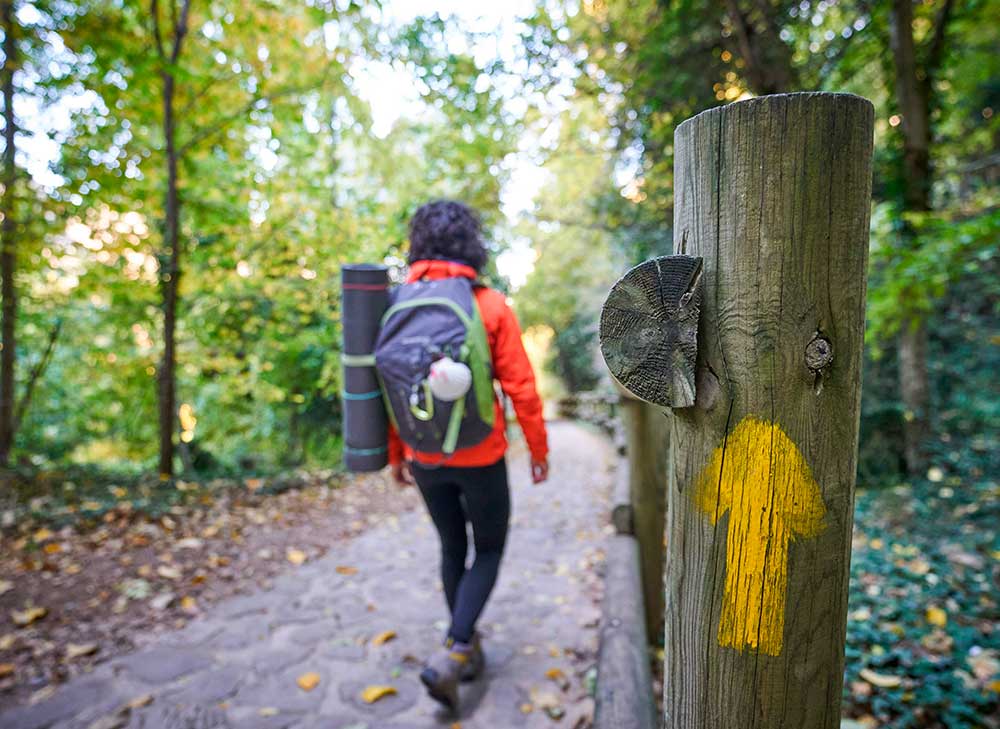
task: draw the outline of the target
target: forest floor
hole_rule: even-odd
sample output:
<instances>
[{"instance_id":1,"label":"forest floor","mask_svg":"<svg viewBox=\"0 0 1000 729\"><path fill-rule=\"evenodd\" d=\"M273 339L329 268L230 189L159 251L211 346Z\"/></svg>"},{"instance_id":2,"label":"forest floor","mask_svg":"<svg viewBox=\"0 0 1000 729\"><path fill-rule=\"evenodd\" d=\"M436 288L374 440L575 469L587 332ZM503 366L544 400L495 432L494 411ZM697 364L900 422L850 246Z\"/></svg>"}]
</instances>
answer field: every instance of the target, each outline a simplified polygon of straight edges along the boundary
<instances>
[{"instance_id":1,"label":"forest floor","mask_svg":"<svg viewBox=\"0 0 1000 729\"><path fill-rule=\"evenodd\" d=\"M237 483L220 480L210 486L179 481L169 499L160 498L146 508L138 507L140 484L87 483L85 496L36 505L32 518L20 513L16 527L0 536L0 704L43 698L53 687L166 631L180 629L219 602L234 595L268 587L276 575L322 557L338 542L414 508L420 501L414 489L401 490L379 474L347 478L340 474L311 474L297 487L275 494L267 479L250 479Z\"/></svg>"},{"instance_id":2,"label":"forest floor","mask_svg":"<svg viewBox=\"0 0 1000 729\"><path fill-rule=\"evenodd\" d=\"M275 496L253 507L207 509L201 517L175 515L172 526L158 522L156 533L108 520L103 538L37 535L41 560L71 559L81 570L31 568L14 563L13 587L0 597L7 618L12 610L23 618L35 607L49 610L10 632L3 659L14 665L2 701L22 705L0 715L0 726L22 729L156 727L445 727L552 726L580 729L590 725L603 555L612 454L606 439L581 425L552 423L552 477L548 483L533 487L523 449L513 447L510 465L514 511L507 553L497 589L481 622L487 659L486 676L464 688L461 715L448 716L425 696L416 678L421 658L441 642L447 613L439 590L437 539L413 489L400 490L379 477L365 477L347 487L313 486ZM394 691L369 704L361 697L365 689L382 686ZM64 544L59 550L44 550L44 544ZM135 579L149 586L138 591Z\"/></svg>"},{"instance_id":3,"label":"forest floor","mask_svg":"<svg viewBox=\"0 0 1000 729\"><path fill-rule=\"evenodd\" d=\"M867 727L966 729L1000 727L1000 487L995 480L967 481L941 478L931 469L932 478L882 489L859 489L856 501L847 633L844 711Z\"/></svg>"},{"instance_id":4,"label":"forest floor","mask_svg":"<svg viewBox=\"0 0 1000 729\"><path fill-rule=\"evenodd\" d=\"M352 717L330 726L423 726L444 720L417 692L413 678L417 659L433 646L442 630L443 606L437 592L436 541L413 489L401 490L382 476L311 475L290 488L251 478L235 487L179 483L168 504L138 507L143 487L103 485L104 497L90 491L22 514L0 539L0 706L30 706L15 725L0 715L0 726L45 726L26 717L62 716L60 727L148 726L168 725L191 692L239 726L287 726L304 720L313 706L321 715ZM843 711L861 727L1000 728L1000 489L995 482L929 478L891 488L857 490ZM511 466L515 511L510 554L485 622L493 655L489 697L473 693L469 706L510 726L552 723L562 712L583 727L589 718L607 491L609 450L604 440L578 425L553 424L553 482L537 488L527 484L525 456L515 444ZM369 706L357 700L360 681L392 684L399 692ZM137 655L167 666L148 686L135 676ZM155 653L156 648L184 646L205 641L211 664L177 651ZM318 673L322 687L306 693L294 681L308 673ZM79 703L87 722L68 722L67 702ZM397 635L378 646L371 641L388 630ZM259 689L267 706L245 703ZM478 715L460 720L465 729L480 725ZM185 678L184 668L197 668L197 683ZM104 674L114 677L112 692L101 683ZM263 659L245 641L260 643Z\"/></svg>"}]
</instances>

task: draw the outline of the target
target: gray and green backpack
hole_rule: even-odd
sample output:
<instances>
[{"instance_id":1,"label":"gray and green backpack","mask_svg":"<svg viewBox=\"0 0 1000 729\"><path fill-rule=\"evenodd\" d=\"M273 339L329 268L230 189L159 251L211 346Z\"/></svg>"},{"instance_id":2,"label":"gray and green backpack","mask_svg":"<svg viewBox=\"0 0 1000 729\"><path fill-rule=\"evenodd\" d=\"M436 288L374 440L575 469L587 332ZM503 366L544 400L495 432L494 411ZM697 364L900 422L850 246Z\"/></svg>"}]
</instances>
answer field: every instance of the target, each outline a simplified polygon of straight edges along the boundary
<instances>
[{"instance_id":1,"label":"gray and green backpack","mask_svg":"<svg viewBox=\"0 0 1000 729\"><path fill-rule=\"evenodd\" d=\"M488 341L474 294L474 283L467 278L457 277L437 280L422 280L398 286L390 294L390 306L383 315L374 351L375 364L389 416L403 442L419 452L449 455L457 449L472 446L484 440L493 429L495 416L492 368ZM428 379L432 363L443 356L465 364L471 369L472 384L465 396L453 402L445 402L433 397Z\"/></svg>"}]
</instances>

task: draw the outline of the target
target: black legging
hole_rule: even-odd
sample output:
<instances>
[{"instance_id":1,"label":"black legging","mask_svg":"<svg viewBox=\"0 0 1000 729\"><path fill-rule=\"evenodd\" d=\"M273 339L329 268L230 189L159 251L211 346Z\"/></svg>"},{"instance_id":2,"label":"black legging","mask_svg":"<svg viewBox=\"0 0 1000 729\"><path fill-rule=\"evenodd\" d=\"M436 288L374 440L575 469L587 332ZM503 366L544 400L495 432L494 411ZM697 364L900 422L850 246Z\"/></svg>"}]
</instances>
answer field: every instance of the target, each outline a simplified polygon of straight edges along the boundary
<instances>
[{"instance_id":1,"label":"black legging","mask_svg":"<svg viewBox=\"0 0 1000 729\"><path fill-rule=\"evenodd\" d=\"M496 580L507 533L510 509L510 500L505 459L501 458L497 463L482 467L424 467L414 463L413 473L441 541L442 551L441 572L445 595L453 619L447 635L455 640L465 643L471 640L478 619L488 599ZM465 569L468 546L466 521L472 524L476 558L470 568Z\"/></svg>"}]
</instances>

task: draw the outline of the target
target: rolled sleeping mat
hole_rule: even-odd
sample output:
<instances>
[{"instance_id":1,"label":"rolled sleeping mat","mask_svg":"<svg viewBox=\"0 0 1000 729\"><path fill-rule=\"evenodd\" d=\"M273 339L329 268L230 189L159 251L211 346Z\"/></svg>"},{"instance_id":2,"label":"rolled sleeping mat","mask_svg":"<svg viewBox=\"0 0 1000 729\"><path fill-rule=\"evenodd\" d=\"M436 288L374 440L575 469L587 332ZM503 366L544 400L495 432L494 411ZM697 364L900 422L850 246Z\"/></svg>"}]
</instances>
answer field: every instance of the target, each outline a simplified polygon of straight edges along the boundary
<instances>
[{"instance_id":1,"label":"rolled sleeping mat","mask_svg":"<svg viewBox=\"0 0 1000 729\"><path fill-rule=\"evenodd\" d=\"M384 403L374 367L374 346L382 316L388 306L388 270L385 266L369 264L349 264L342 267L342 292L341 315L343 338L342 356L343 372L343 458L346 469L355 472L370 472L379 470L387 464L388 425Z\"/></svg>"}]
</instances>

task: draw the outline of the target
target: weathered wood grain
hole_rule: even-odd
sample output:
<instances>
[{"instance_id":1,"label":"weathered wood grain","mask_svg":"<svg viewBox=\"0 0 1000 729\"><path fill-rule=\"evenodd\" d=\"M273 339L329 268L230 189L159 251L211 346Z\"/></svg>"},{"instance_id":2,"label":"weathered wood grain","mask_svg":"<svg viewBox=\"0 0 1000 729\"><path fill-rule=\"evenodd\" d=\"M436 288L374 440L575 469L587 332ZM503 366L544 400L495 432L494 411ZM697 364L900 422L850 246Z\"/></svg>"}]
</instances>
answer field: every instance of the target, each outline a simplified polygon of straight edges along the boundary
<instances>
[{"instance_id":1,"label":"weathered wood grain","mask_svg":"<svg viewBox=\"0 0 1000 729\"><path fill-rule=\"evenodd\" d=\"M601 350L609 369L618 382L636 397L654 404L670 407L686 407L694 403L696 342L701 295L701 259L684 255L653 258L628 271L612 288L602 310L599 335Z\"/></svg>"},{"instance_id":2,"label":"weathered wood grain","mask_svg":"<svg viewBox=\"0 0 1000 729\"><path fill-rule=\"evenodd\" d=\"M836 728L839 723L859 413L871 177L873 108L865 99L840 93L768 96L707 111L682 124L676 131L674 251L703 259L704 292L698 338L695 406L674 410L669 441L664 708L667 729Z\"/></svg>"},{"instance_id":3,"label":"weathered wood grain","mask_svg":"<svg viewBox=\"0 0 1000 729\"><path fill-rule=\"evenodd\" d=\"M600 639L594 725L595 729L654 729L658 724L652 689L647 638L645 630L638 561L638 547L635 539L626 535L615 535L608 540L607 551L604 604Z\"/></svg>"},{"instance_id":4,"label":"weathered wood grain","mask_svg":"<svg viewBox=\"0 0 1000 729\"><path fill-rule=\"evenodd\" d=\"M634 535L634 513L630 489L630 464L628 458L620 458L616 468L612 497L611 521L616 533L622 535Z\"/></svg>"},{"instance_id":5,"label":"weathered wood grain","mask_svg":"<svg viewBox=\"0 0 1000 729\"><path fill-rule=\"evenodd\" d=\"M664 599L664 534L666 514L666 492L670 410L635 399L622 400L619 411L626 437L628 461L628 496L631 506L633 532L639 544L643 596L647 623L646 630L653 644L658 644L662 634Z\"/></svg>"}]
</instances>

